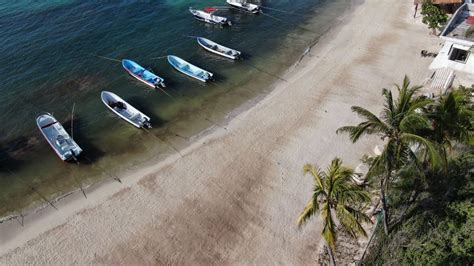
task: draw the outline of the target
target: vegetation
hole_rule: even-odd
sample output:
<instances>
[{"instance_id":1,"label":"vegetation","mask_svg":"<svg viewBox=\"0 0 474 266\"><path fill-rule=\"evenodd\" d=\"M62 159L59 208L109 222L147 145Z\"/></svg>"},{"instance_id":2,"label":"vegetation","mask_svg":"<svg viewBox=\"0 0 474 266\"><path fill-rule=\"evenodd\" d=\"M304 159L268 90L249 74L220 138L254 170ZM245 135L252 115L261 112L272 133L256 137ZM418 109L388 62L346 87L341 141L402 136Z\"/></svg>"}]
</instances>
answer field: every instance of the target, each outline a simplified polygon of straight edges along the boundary
<instances>
[{"instance_id":1,"label":"vegetation","mask_svg":"<svg viewBox=\"0 0 474 266\"><path fill-rule=\"evenodd\" d=\"M469 99L472 89L462 88L441 96L433 102L423 107L423 111L416 112L428 121L430 126L419 130L420 137L429 140L440 152L443 158L443 167L438 169L423 158L420 165L415 160L406 162L394 173L396 178L392 179L393 189L388 193L392 215L389 221L390 229L390 236L384 235L380 229L376 233L375 243L371 248L363 263L370 265L374 264L441 265L445 264L470 265L474 264L474 181L473 174L474 159L472 142L473 124L473 106ZM404 96L400 92L399 103Z\"/></svg>"},{"instance_id":2,"label":"vegetation","mask_svg":"<svg viewBox=\"0 0 474 266\"><path fill-rule=\"evenodd\" d=\"M305 224L314 215L319 213L323 222L323 226L322 235L328 247L329 254L333 264L335 264L334 252L336 248L337 234L336 223L340 224L339 228L354 237L367 235L361 223L366 222L371 222L370 219L362 210L366 203L370 202L369 194L353 182L352 178L354 174L353 170L342 166L342 161L336 157L325 172L314 166L308 164L304 166L304 172L311 174L314 180L313 194L309 202L299 217L297 222L299 227Z\"/></svg>"},{"instance_id":3,"label":"vegetation","mask_svg":"<svg viewBox=\"0 0 474 266\"><path fill-rule=\"evenodd\" d=\"M472 265L474 261L474 205L473 198L474 194L473 163L472 149L468 149L465 154L456 156L449 160L449 171L447 176L443 171L430 173L426 180L426 185L414 200L410 200L407 196L412 186L407 178L401 180L391 195L393 202L393 211L398 217L394 221L390 236L386 236L379 231L376 235L376 240L364 262L368 265L393 264L418 265Z\"/></svg>"},{"instance_id":4,"label":"vegetation","mask_svg":"<svg viewBox=\"0 0 474 266\"><path fill-rule=\"evenodd\" d=\"M472 123L471 121L473 114L469 107L469 91L464 88L460 88L460 89L441 96L437 102L430 106L428 108L425 112L426 117L432 121L432 130L426 135L439 145L442 151L445 172L447 175L448 165L448 154L447 150L452 150L454 142L466 143L469 142L470 137L469 132L472 131Z\"/></svg>"},{"instance_id":5,"label":"vegetation","mask_svg":"<svg viewBox=\"0 0 474 266\"><path fill-rule=\"evenodd\" d=\"M423 16L422 21L425 24L433 31L433 34L436 34L436 29L441 27L443 25L448 21L448 17L440 8L433 4L431 0L425 0L422 4L421 15Z\"/></svg>"},{"instance_id":6,"label":"vegetation","mask_svg":"<svg viewBox=\"0 0 474 266\"><path fill-rule=\"evenodd\" d=\"M382 154L365 160L369 165L368 178L378 180L382 203L383 227L377 225L374 235L374 240L362 262L365 265L398 264L411 265L474 265L474 136L473 132L474 108L471 100L474 87L468 88L462 87L432 100L416 95L419 86L410 86L409 78L405 77L401 86L395 85L398 96L395 100L390 90L382 89L384 107L379 117L363 107L353 106L352 110L364 120L359 125L342 127L337 131L348 133L351 140L355 142L365 135L377 135L385 142ZM359 214L353 216L356 222L347 223L348 219L340 215L346 213L337 211L340 205L353 204L360 207L362 203L367 201L364 196L341 196L343 195L362 194L351 181L349 170L333 170L341 168L340 161L336 158L325 173L308 165L304 169L315 177L315 184L312 198L298 220L299 225L304 224L308 218L319 211L324 223L323 236L330 249L334 249L336 241L334 223L336 219L341 221L342 228L349 231L353 237L366 234L360 229L360 223L368 219L358 207ZM340 176L344 176L344 185L339 185Z\"/></svg>"},{"instance_id":7,"label":"vegetation","mask_svg":"<svg viewBox=\"0 0 474 266\"><path fill-rule=\"evenodd\" d=\"M395 85L399 95L397 100L393 99L392 92L383 88L384 108L380 117L361 107L357 106L352 106L352 111L358 114L364 121L355 126L348 126L340 128L337 132L347 132L353 142L357 142L363 135L376 135L386 142L382 154L374 158L370 167L368 175L378 177L380 181L380 188L383 211L383 221L385 233L388 234L388 228L389 212L387 204L386 193L388 193L389 183L394 179L394 173L402 168L409 163L414 163L421 172L422 160L419 156L429 157L433 166L437 165L439 157L438 153L433 143L429 140L421 135L420 132L426 131L430 125L428 120L418 110L427 106L432 101L419 97L415 97L415 93L422 87L417 86L411 87L409 79L405 76L402 86ZM413 146L422 147L428 152L423 154L417 154L412 150Z\"/></svg>"},{"instance_id":8,"label":"vegetation","mask_svg":"<svg viewBox=\"0 0 474 266\"><path fill-rule=\"evenodd\" d=\"M467 38L469 38L474 35L474 26L469 27L466 31L465 36Z\"/></svg>"}]
</instances>

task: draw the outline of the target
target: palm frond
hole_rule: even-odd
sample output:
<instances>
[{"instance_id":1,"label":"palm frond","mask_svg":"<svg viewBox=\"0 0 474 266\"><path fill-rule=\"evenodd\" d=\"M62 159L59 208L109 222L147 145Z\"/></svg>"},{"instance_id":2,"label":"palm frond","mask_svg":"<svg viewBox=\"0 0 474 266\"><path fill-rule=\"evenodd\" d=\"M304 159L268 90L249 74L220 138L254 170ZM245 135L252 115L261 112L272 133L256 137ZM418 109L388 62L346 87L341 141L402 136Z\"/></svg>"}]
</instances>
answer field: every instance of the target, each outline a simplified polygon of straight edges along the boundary
<instances>
[{"instance_id":1,"label":"palm frond","mask_svg":"<svg viewBox=\"0 0 474 266\"><path fill-rule=\"evenodd\" d=\"M382 112L382 117L385 121L389 121L393 120L393 115L395 114L394 103L392 93L390 90L384 88L382 91L382 94L384 98L384 109Z\"/></svg>"},{"instance_id":2,"label":"palm frond","mask_svg":"<svg viewBox=\"0 0 474 266\"><path fill-rule=\"evenodd\" d=\"M348 206L338 205L336 208L336 214L337 218L340 222L345 231L349 233L353 238L355 238L360 235L366 237L367 233L361 224L362 220L366 220L366 217L370 222L370 219L364 214Z\"/></svg>"},{"instance_id":3,"label":"palm frond","mask_svg":"<svg viewBox=\"0 0 474 266\"><path fill-rule=\"evenodd\" d=\"M360 123L356 126L347 126L339 128L335 133L349 133L350 138L353 143L357 142L362 135L367 135L378 134L385 135L389 132L390 128L382 121L375 115L369 111L363 108L354 105L351 109L361 117L366 120Z\"/></svg>"},{"instance_id":4,"label":"palm frond","mask_svg":"<svg viewBox=\"0 0 474 266\"><path fill-rule=\"evenodd\" d=\"M426 179L425 173L423 169L422 163L421 161L415 153L415 152L410 149L408 149L409 151L409 158L411 163L406 167L415 166L413 167L417 170L417 174L421 176L423 180Z\"/></svg>"},{"instance_id":5,"label":"palm frond","mask_svg":"<svg viewBox=\"0 0 474 266\"><path fill-rule=\"evenodd\" d=\"M414 133L426 129L430 127L430 122L426 116L419 114L415 113L404 116L401 120L399 127L401 131Z\"/></svg>"},{"instance_id":6,"label":"palm frond","mask_svg":"<svg viewBox=\"0 0 474 266\"><path fill-rule=\"evenodd\" d=\"M405 141L413 143L418 143L425 147L428 152L430 160L430 162L433 168L437 168L440 166L441 158L439 151L436 147L434 143L427 139L418 135L409 133L403 133L402 137L401 138Z\"/></svg>"},{"instance_id":7,"label":"palm frond","mask_svg":"<svg viewBox=\"0 0 474 266\"><path fill-rule=\"evenodd\" d=\"M354 183L351 178L343 184L338 184L333 191L337 194L336 197L338 203L346 204L350 203L351 204L366 204L370 202L370 197L368 193L359 186Z\"/></svg>"},{"instance_id":8,"label":"palm frond","mask_svg":"<svg viewBox=\"0 0 474 266\"><path fill-rule=\"evenodd\" d=\"M310 164L306 164L303 168L305 173L309 173L313 176L315 183L315 185L319 186L323 191L324 187L320 170L314 166Z\"/></svg>"},{"instance_id":9,"label":"palm frond","mask_svg":"<svg viewBox=\"0 0 474 266\"><path fill-rule=\"evenodd\" d=\"M386 126L376 115L364 108L357 106L352 106L351 109L354 112L359 116L364 119L365 119L369 122L375 127L379 128L381 129L379 130L384 132L387 127Z\"/></svg>"},{"instance_id":10,"label":"palm frond","mask_svg":"<svg viewBox=\"0 0 474 266\"><path fill-rule=\"evenodd\" d=\"M354 143L358 141L362 135L370 135L376 133L375 131L370 129L371 124L365 123L361 123L357 126L347 126L339 128L336 132L337 134L342 133L348 133L349 135L350 140Z\"/></svg>"},{"instance_id":11,"label":"palm frond","mask_svg":"<svg viewBox=\"0 0 474 266\"><path fill-rule=\"evenodd\" d=\"M416 98L411 101L410 106L406 112L408 114L415 112L415 110L426 107L428 105L433 103L433 100L429 99L420 98Z\"/></svg>"},{"instance_id":12,"label":"palm frond","mask_svg":"<svg viewBox=\"0 0 474 266\"><path fill-rule=\"evenodd\" d=\"M298 229L299 228L300 228L305 224L306 224L309 219L318 212L319 208L318 202L317 201L317 197L314 197L313 195L313 197L308 203L301 214L299 216L297 220Z\"/></svg>"},{"instance_id":13,"label":"palm frond","mask_svg":"<svg viewBox=\"0 0 474 266\"><path fill-rule=\"evenodd\" d=\"M401 115L406 114L410 110L413 99L414 94L420 89L423 87L419 86L416 86L410 87L410 82L409 78L405 75L402 87L401 87L397 85L396 86L399 92L399 94L397 102L397 111L396 113ZM413 109L414 110L418 108Z\"/></svg>"},{"instance_id":14,"label":"palm frond","mask_svg":"<svg viewBox=\"0 0 474 266\"><path fill-rule=\"evenodd\" d=\"M380 155L372 158L371 162L370 160L369 168L367 174L366 173L367 178L377 177L383 175L384 171L384 158L386 158Z\"/></svg>"},{"instance_id":15,"label":"palm frond","mask_svg":"<svg viewBox=\"0 0 474 266\"><path fill-rule=\"evenodd\" d=\"M323 229L322 233L323 237L330 248L334 251L336 250L336 244L335 246L336 238L336 226L332 218L331 213L329 206L329 204L325 204L321 210L321 215L323 219Z\"/></svg>"}]
</instances>

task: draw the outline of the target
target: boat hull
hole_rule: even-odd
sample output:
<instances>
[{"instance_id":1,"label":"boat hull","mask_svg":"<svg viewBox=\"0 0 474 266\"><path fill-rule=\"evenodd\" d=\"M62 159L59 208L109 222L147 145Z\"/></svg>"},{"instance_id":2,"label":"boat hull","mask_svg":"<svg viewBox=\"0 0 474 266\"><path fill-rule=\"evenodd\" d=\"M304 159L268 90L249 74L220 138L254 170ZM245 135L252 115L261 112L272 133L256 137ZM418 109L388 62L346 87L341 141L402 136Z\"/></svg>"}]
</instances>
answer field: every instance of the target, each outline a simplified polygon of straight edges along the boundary
<instances>
[{"instance_id":1,"label":"boat hull","mask_svg":"<svg viewBox=\"0 0 474 266\"><path fill-rule=\"evenodd\" d=\"M238 9L245 10L243 11L249 12L253 14L258 14L262 11L261 10L259 6L254 4L246 4L248 5L247 7L243 5L242 4L242 3L235 2L231 1L226 1L229 5Z\"/></svg>"},{"instance_id":2,"label":"boat hull","mask_svg":"<svg viewBox=\"0 0 474 266\"><path fill-rule=\"evenodd\" d=\"M201 47L210 52L233 60L236 60L240 58L241 54L242 53L238 51L221 45L204 38L198 36L197 41L198 43ZM216 50L208 46L210 45L214 45L218 46L221 50L226 50L235 52L231 55L227 54L227 53ZM208 42L208 45L204 44Z\"/></svg>"},{"instance_id":3,"label":"boat hull","mask_svg":"<svg viewBox=\"0 0 474 266\"><path fill-rule=\"evenodd\" d=\"M106 105L108 109L114 113L123 120L127 122L137 128L151 128L150 122L150 118L128 103L117 95L113 93L106 91L101 91L101 98L102 102ZM126 108L124 109L128 109L135 115L140 115L141 120L135 121L119 112L109 105L118 102L122 102ZM108 102L112 100L114 102Z\"/></svg>"},{"instance_id":4,"label":"boat hull","mask_svg":"<svg viewBox=\"0 0 474 266\"><path fill-rule=\"evenodd\" d=\"M129 70L127 69L125 69L129 75L133 77L143 83L147 85L152 88L155 88L156 87L155 84L148 82L142 79Z\"/></svg>"},{"instance_id":5,"label":"boat hull","mask_svg":"<svg viewBox=\"0 0 474 266\"><path fill-rule=\"evenodd\" d=\"M196 10L191 8L189 9L190 13L194 16L194 18L202 22L218 25L225 26L230 26L232 25L231 21L224 17L213 15L200 10Z\"/></svg>"},{"instance_id":6,"label":"boat hull","mask_svg":"<svg viewBox=\"0 0 474 266\"><path fill-rule=\"evenodd\" d=\"M164 80L164 79L153 73L147 70L133 61L131 60L126 59L122 60L122 65L125 70L126 70L128 74L150 87L155 88L158 86L165 87ZM156 81L154 82L151 81L143 78L129 68L133 67L137 69L137 71L142 71L148 75L152 78L156 78Z\"/></svg>"},{"instance_id":7,"label":"boat hull","mask_svg":"<svg viewBox=\"0 0 474 266\"><path fill-rule=\"evenodd\" d=\"M214 75L210 72L200 68L175 56L168 56L168 61L172 67L179 71L180 72L192 78L196 79L200 81L205 82L209 81L213 76ZM183 69L187 68L195 72L199 72L203 75L199 75ZM182 65L177 65L180 64Z\"/></svg>"},{"instance_id":8,"label":"boat hull","mask_svg":"<svg viewBox=\"0 0 474 266\"><path fill-rule=\"evenodd\" d=\"M82 152L82 150L77 144L69 135L64 128L50 113L45 113L39 116L38 116L36 120L38 129L40 130L43 136L59 158L63 161L71 161L76 159ZM56 140L57 145L54 144ZM45 120L47 122L45 125ZM59 145L64 144L66 145Z\"/></svg>"}]
</instances>

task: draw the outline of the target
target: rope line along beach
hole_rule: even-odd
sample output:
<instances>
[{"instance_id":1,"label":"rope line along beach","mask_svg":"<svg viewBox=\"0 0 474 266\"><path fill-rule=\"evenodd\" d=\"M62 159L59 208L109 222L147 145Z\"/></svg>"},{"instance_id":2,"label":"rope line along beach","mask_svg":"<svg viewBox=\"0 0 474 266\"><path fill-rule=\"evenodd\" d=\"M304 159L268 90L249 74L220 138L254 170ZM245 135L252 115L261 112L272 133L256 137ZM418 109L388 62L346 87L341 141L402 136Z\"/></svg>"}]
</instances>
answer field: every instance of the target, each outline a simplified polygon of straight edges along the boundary
<instances>
[{"instance_id":1,"label":"rope line along beach","mask_svg":"<svg viewBox=\"0 0 474 266\"><path fill-rule=\"evenodd\" d=\"M7 170L11 175L13 175L26 185L34 192L39 195L42 200L43 200L56 210L58 210L56 206L41 193L34 187L27 183L23 178L19 176L15 176L13 172L10 169L6 168L3 165L3 168Z\"/></svg>"},{"instance_id":2,"label":"rope line along beach","mask_svg":"<svg viewBox=\"0 0 474 266\"><path fill-rule=\"evenodd\" d=\"M95 54L90 54L90 55L100 58L113 61L117 62L121 62L119 63L123 62L120 60L108 57Z\"/></svg>"}]
</instances>

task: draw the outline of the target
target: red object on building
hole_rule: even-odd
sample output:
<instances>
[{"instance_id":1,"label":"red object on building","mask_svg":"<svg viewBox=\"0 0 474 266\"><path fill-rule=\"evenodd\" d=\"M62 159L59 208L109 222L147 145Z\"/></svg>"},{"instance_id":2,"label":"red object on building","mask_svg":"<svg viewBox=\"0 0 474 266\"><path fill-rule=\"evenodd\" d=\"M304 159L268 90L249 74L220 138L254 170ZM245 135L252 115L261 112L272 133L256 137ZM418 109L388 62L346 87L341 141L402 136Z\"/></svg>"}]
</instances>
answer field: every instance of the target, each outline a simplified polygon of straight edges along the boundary
<instances>
[{"instance_id":1,"label":"red object on building","mask_svg":"<svg viewBox=\"0 0 474 266\"><path fill-rule=\"evenodd\" d=\"M469 24L474 25L474 16L470 16L466 19L466 23Z\"/></svg>"}]
</instances>

